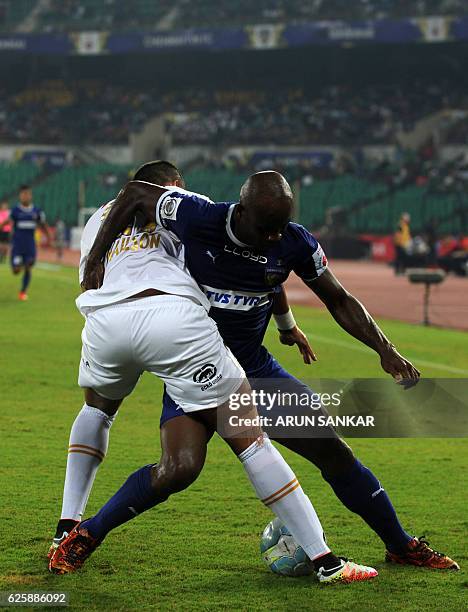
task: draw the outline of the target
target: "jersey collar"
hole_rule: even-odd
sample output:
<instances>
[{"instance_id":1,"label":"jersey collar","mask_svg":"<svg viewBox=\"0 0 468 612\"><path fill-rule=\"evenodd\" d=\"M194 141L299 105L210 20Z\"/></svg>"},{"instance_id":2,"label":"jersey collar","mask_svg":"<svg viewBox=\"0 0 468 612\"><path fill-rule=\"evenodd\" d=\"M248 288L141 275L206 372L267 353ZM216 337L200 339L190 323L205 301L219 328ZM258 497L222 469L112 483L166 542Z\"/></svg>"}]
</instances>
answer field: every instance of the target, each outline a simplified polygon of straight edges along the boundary
<instances>
[{"instance_id":1,"label":"jersey collar","mask_svg":"<svg viewBox=\"0 0 468 612\"><path fill-rule=\"evenodd\" d=\"M237 246L244 247L250 246L240 241L234 234L232 228L232 217L236 203L233 203L229 208L227 215L226 222L226 231L228 235L232 242L234 242Z\"/></svg>"}]
</instances>

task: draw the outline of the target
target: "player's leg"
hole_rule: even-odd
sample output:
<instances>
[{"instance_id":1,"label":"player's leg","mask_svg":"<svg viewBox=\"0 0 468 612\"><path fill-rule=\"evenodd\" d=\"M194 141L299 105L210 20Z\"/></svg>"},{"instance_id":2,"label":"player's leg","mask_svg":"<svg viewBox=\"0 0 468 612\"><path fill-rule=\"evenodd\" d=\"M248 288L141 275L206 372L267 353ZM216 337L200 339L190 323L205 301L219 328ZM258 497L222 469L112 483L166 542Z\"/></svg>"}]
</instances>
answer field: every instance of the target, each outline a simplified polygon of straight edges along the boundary
<instances>
[{"instance_id":1,"label":"player's leg","mask_svg":"<svg viewBox=\"0 0 468 612\"><path fill-rule=\"evenodd\" d=\"M204 465L207 443L210 437L209 430L203 422L184 415L167 421L161 429L162 454L160 462L145 466L130 476L124 484L93 518L83 522L82 526L88 530L97 541L101 542L110 531L140 514L167 500L170 495L186 488L195 480Z\"/></svg>"},{"instance_id":2,"label":"player's leg","mask_svg":"<svg viewBox=\"0 0 468 612\"><path fill-rule=\"evenodd\" d=\"M11 255L11 265L12 273L16 276L24 270L24 274L26 274L26 266L23 262L23 255L22 255L15 251L14 246ZM28 298L27 294L21 289L18 296L20 301L26 301Z\"/></svg>"},{"instance_id":3,"label":"player's leg","mask_svg":"<svg viewBox=\"0 0 468 612\"><path fill-rule=\"evenodd\" d=\"M246 379L241 383L244 373L236 361L225 347L215 325L201 308L189 301L166 297L147 299L146 305L154 305L145 312L144 301L137 306L143 312L136 314L132 332L133 343L132 350L137 360L146 364L145 368L161 376L168 386L168 391L187 412L202 410L204 415L212 415L208 425L219 428L219 411L212 409L213 403L229 407L229 399L233 393L247 393L250 389ZM239 456L260 498L283 520L312 559L327 557L334 566L328 573L324 567L321 579L362 579L376 575L376 571L363 567L345 565L332 555L323 538L323 531L310 501L304 494L292 472L278 452L257 427L252 432L230 442L231 447ZM76 570L102 541L110 531L160 503L168 493L167 489L161 494L161 479L164 475L155 464L143 467L133 474L95 516L79 525L58 548L50 563L50 569L56 573L65 573ZM143 330L145 334L135 333L136 328ZM250 413L255 416L255 409L251 408Z\"/></svg>"},{"instance_id":4,"label":"player's leg","mask_svg":"<svg viewBox=\"0 0 468 612\"><path fill-rule=\"evenodd\" d=\"M123 398L132 391L141 373L140 369L126 363L130 350L130 339L125 320L113 320L112 313L99 312L88 316L82 335L83 342L78 381L84 391L85 403L75 419L70 432L68 454L61 515L49 553L49 558L63 538L81 519L98 469L107 452L110 429ZM108 367L100 366L104 362Z\"/></svg>"},{"instance_id":5,"label":"player's leg","mask_svg":"<svg viewBox=\"0 0 468 612\"><path fill-rule=\"evenodd\" d=\"M283 520L287 519L290 530L293 521L292 532L298 539L312 558L329 554L329 549L324 542L322 529L310 502L301 491L294 476L282 459L267 439L256 442L261 434L260 430L244 438L232 441L231 446L241 460L258 494ZM80 524L78 537L82 538L89 552L104 539L111 530L155 506L166 498L169 492L165 487L164 472L158 465L147 465L131 475L119 490L92 519L87 520ZM51 569L62 571L65 566L60 564L60 559L55 559ZM180 417L172 420L173 424L180 423L183 429L184 421L190 422L189 417ZM214 413L208 424L216 426L216 411L207 409L206 413ZM206 448L206 435L204 426L199 424L202 431L204 445ZM288 509L292 505L297 513L289 517ZM333 558L334 566L340 566L339 559ZM171 429L166 427L166 433L171 437ZM242 456L242 451L248 451L248 456ZM243 390L247 392L250 388L246 385ZM171 460L164 462L170 467ZM261 451L267 448L266 455ZM169 468L168 477L172 476ZM67 546L68 538L63 546Z\"/></svg>"},{"instance_id":6,"label":"player's leg","mask_svg":"<svg viewBox=\"0 0 468 612\"><path fill-rule=\"evenodd\" d=\"M355 457L352 450L333 428L329 427L319 437L301 438L287 437L283 438L273 437L277 442L308 460L320 469L322 476L329 484L340 501L351 511L359 515L380 538L384 543L388 552L387 557L391 561L406 557L408 552L419 545L419 541L403 529L389 496L373 472ZM276 379L286 378L288 391L294 390L297 394L313 392L305 385L296 379L275 362L268 375ZM455 568L453 560L446 556L431 556L428 548L420 547L419 556L425 558L425 565L437 568Z\"/></svg>"},{"instance_id":7,"label":"player's leg","mask_svg":"<svg viewBox=\"0 0 468 612\"><path fill-rule=\"evenodd\" d=\"M27 295L27 291L31 280L32 270L34 263L34 259L29 259L25 261L24 268L23 277L22 277L20 293L20 299L24 299Z\"/></svg>"},{"instance_id":8,"label":"player's leg","mask_svg":"<svg viewBox=\"0 0 468 612\"><path fill-rule=\"evenodd\" d=\"M21 300L27 300L28 292L29 285L31 281L32 270L34 265L36 261L36 252L26 253L23 257L24 263L24 268L23 277L21 280L21 288L19 296Z\"/></svg>"},{"instance_id":9,"label":"player's leg","mask_svg":"<svg viewBox=\"0 0 468 612\"><path fill-rule=\"evenodd\" d=\"M152 471L152 486L156 495L162 503L171 495L187 488L195 481L202 469L206 458L207 446L214 432L195 415L190 416L183 414L165 421L161 426L160 432L161 448L161 458Z\"/></svg>"},{"instance_id":10,"label":"player's leg","mask_svg":"<svg viewBox=\"0 0 468 612\"><path fill-rule=\"evenodd\" d=\"M10 261L12 273L16 276L22 271L23 267L23 255L19 252L14 243L13 243L10 255Z\"/></svg>"},{"instance_id":11,"label":"player's leg","mask_svg":"<svg viewBox=\"0 0 468 612\"><path fill-rule=\"evenodd\" d=\"M126 306L135 319L125 322L132 340L130 344L134 358L148 370L159 375L172 388L181 407L216 406L218 387L213 379L229 392L236 390L240 384L238 378L242 372L237 363L227 354L214 322L209 319L204 309L189 300L172 296L160 296L153 298L143 298L136 304ZM163 501L172 493L187 485L198 473L204 462L208 437L206 427L188 417L177 417L163 424L162 433L163 456L160 465L154 464L146 466L130 476L121 488L91 521L85 521L92 535L101 541L110 530ZM84 334L82 362L80 368L80 383L95 367L96 357L91 330L97 338L105 332L106 312L112 309L102 309L88 318ZM102 355L98 361L107 364L113 357ZM99 376L95 376L95 391L99 388ZM178 428L184 433L182 439L178 442ZM122 304L119 308L113 307L113 313L125 308ZM182 464L189 462L186 470ZM109 377L107 372L102 381Z\"/></svg>"},{"instance_id":12,"label":"player's leg","mask_svg":"<svg viewBox=\"0 0 468 612\"><path fill-rule=\"evenodd\" d=\"M70 432L66 470L63 494L61 515L56 528L56 532L49 553L49 557L64 538L82 518L99 466L104 459L108 449L110 430L122 400L110 400L101 396L90 388L84 388L85 402L74 421Z\"/></svg>"},{"instance_id":13,"label":"player's leg","mask_svg":"<svg viewBox=\"0 0 468 612\"><path fill-rule=\"evenodd\" d=\"M200 411L200 418L210 427L217 430L218 434L225 440L241 462L258 497L287 527L311 560L321 582L365 580L375 577L377 573L374 569L338 558L331 551L325 541L322 527L313 505L302 489L294 473L259 425L254 424L258 414L254 404L236 413L235 425L231 425L232 409L229 401L215 411ZM236 395L243 394L248 396L250 389L246 380Z\"/></svg>"}]
</instances>

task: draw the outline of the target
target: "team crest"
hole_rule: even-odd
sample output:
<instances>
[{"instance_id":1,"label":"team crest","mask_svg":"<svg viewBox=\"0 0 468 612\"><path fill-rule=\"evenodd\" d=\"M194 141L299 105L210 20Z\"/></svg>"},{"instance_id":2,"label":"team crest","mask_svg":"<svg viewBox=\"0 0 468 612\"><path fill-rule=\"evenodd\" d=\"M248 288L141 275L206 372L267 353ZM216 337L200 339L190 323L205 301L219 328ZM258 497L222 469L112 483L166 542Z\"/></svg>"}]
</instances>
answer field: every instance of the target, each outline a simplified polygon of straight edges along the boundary
<instances>
[{"instance_id":1,"label":"team crest","mask_svg":"<svg viewBox=\"0 0 468 612\"><path fill-rule=\"evenodd\" d=\"M288 273L284 267L274 267L265 269L265 282L269 287L273 287L279 285L285 281L288 277Z\"/></svg>"},{"instance_id":2,"label":"team crest","mask_svg":"<svg viewBox=\"0 0 468 612\"><path fill-rule=\"evenodd\" d=\"M181 201L181 198L170 197L164 201L161 211L161 215L164 219L168 219L175 220L177 212L178 207Z\"/></svg>"}]
</instances>

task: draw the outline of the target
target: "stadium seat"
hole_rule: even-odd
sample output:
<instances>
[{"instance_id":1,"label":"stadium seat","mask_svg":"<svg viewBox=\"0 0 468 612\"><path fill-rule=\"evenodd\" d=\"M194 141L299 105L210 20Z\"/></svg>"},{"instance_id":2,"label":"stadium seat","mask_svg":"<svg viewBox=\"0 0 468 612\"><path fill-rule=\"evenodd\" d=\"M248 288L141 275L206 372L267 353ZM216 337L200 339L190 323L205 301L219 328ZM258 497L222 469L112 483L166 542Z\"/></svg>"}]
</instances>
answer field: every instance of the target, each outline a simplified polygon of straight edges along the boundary
<instances>
[{"instance_id":1,"label":"stadium seat","mask_svg":"<svg viewBox=\"0 0 468 612\"><path fill-rule=\"evenodd\" d=\"M40 169L37 165L26 162L18 162L14 163L0 163L0 197L5 198L16 198L16 192L21 184L30 183L39 175Z\"/></svg>"}]
</instances>

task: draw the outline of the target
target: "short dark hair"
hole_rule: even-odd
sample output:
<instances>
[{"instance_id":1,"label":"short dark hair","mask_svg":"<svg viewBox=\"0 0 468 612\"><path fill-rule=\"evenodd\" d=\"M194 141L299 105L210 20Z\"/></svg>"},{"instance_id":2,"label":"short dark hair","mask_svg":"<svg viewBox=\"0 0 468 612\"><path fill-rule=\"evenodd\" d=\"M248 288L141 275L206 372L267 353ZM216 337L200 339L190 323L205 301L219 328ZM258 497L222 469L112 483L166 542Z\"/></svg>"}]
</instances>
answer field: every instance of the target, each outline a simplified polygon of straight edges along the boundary
<instances>
[{"instance_id":1,"label":"short dark hair","mask_svg":"<svg viewBox=\"0 0 468 612\"><path fill-rule=\"evenodd\" d=\"M27 184L24 184L20 186L19 191L31 190L31 186Z\"/></svg>"},{"instance_id":2,"label":"short dark hair","mask_svg":"<svg viewBox=\"0 0 468 612\"><path fill-rule=\"evenodd\" d=\"M151 161L144 164L137 170L134 176L134 180L141 180L156 184L163 185L174 182L182 178L178 168L173 164L167 161L161 160L154 160L156 161Z\"/></svg>"}]
</instances>

